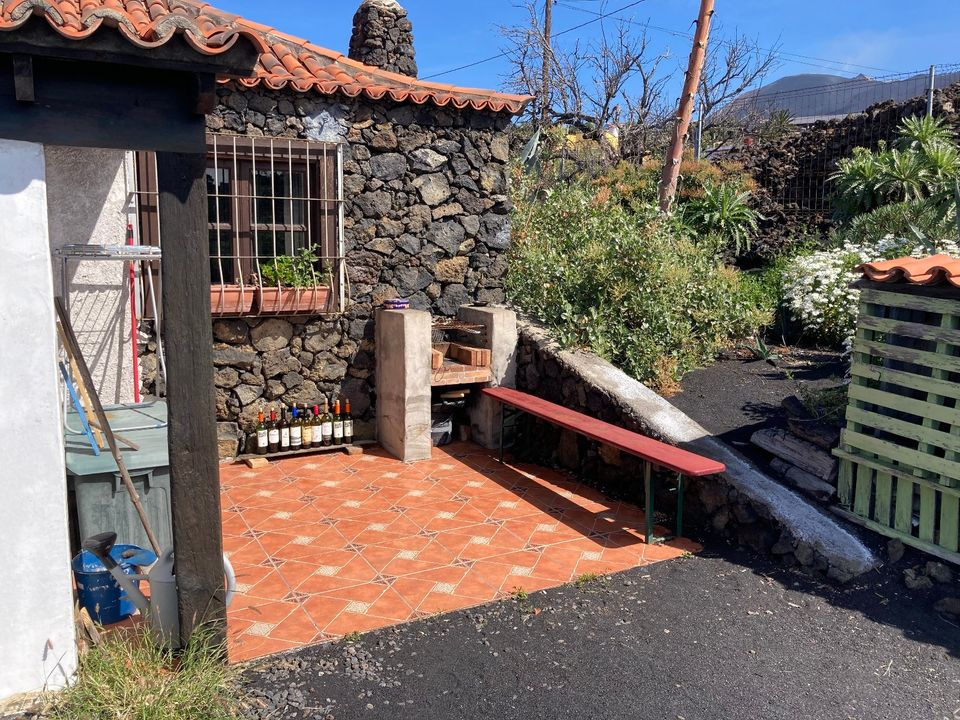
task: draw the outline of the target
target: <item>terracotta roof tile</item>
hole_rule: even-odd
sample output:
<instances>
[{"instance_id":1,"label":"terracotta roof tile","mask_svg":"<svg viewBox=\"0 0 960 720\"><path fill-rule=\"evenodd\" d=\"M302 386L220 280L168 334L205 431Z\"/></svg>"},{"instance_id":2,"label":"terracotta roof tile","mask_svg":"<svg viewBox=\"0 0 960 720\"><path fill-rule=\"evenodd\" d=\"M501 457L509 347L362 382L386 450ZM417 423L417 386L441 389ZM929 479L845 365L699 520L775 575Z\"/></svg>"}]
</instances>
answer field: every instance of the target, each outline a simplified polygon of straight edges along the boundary
<instances>
[{"instance_id":1,"label":"terracotta roof tile","mask_svg":"<svg viewBox=\"0 0 960 720\"><path fill-rule=\"evenodd\" d=\"M264 84L275 91L290 86L300 92L316 92L329 95L339 93L352 97L364 95L376 101L387 96L396 101L518 114L532 98L524 96L422 81L361 64L337 52L314 45L305 40L223 11L196 0L0 0L0 31L15 31L35 16L43 17L52 28L66 38L78 40L91 36L102 28L115 28L131 43L145 49L160 46L179 33L197 52L212 55L227 51L242 37L252 41L261 53L254 76L238 80L247 88ZM221 78L221 83L231 82L231 78Z\"/></svg>"},{"instance_id":2,"label":"terracotta roof tile","mask_svg":"<svg viewBox=\"0 0 960 720\"><path fill-rule=\"evenodd\" d=\"M949 284L960 288L960 259L944 254L940 254L919 259L908 257L859 265L857 270L862 272L866 278L878 282L929 285Z\"/></svg>"}]
</instances>

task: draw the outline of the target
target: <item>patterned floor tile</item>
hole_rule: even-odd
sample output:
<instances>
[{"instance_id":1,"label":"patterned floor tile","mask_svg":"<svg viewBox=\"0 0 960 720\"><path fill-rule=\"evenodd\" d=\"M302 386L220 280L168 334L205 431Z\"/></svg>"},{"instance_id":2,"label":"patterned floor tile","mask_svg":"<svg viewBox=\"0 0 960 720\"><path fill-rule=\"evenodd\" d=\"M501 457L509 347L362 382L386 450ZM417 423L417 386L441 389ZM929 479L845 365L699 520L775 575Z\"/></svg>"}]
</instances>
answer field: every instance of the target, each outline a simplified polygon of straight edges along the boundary
<instances>
[{"instance_id":1,"label":"patterned floor tile","mask_svg":"<svg viewBox=\"0 0 960 720\"><path fill-rule=\"evenodd\" d=\"M522 588L526 593L572 581L584 572L611 572L699 551L697 545L683 538L658 547L644 545L645 523L642 508L610 500L561 473L530 465L500 465L494 453L461 442L435 451L431 460L407 465L392 459L381 448L371 448L361 457L335 453L275 462L257 471L237 465L221 468L224 547L237 571L238 593L228 613L229 658L238 662L304 645L496 600Z\"/></svg>"}]
</instances>

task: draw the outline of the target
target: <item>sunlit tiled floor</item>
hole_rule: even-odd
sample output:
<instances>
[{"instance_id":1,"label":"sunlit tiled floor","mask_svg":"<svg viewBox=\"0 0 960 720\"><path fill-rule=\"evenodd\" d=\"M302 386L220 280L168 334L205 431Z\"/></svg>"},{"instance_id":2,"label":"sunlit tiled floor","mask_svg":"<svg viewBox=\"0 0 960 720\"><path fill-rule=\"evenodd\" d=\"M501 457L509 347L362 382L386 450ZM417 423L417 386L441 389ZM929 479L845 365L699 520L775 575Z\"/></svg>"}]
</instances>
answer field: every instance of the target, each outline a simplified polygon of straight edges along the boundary
<instances>
[{"instance_id":1,"label":"sunlit tiled floor","mask_svg":"<svg viewBox=\"0 0 960 720\"><path fill-rule=\"evenodd\" d=\"M499 465L495 454L468 443L435 449L431 460L405 466L377 447L353 457L338 453L280 461L257 471L238 464L221 468L224 544L237 573L239 591L229 610L230 655L237 662L321 641L500 599L518 588L533 591L569 582L585 573L607 573L671 558L700 548L683 539L659 547L643 544L644 514L635 506L610 500L561 473L530 465Z\"/></svg>"}]
</instances>

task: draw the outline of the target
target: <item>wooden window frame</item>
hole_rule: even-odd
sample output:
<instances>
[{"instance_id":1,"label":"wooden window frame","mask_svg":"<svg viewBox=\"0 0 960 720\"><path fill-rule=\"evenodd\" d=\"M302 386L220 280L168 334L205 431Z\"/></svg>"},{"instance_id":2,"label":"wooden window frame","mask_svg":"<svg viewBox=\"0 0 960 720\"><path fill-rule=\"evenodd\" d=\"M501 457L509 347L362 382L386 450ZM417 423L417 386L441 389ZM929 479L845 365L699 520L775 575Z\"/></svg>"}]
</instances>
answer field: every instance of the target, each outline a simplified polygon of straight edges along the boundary
<instances>
[{"instance_id":1,"label":"wooden window frame","mask_svg":"<svg viewBox=\"0 0 960 720\"><path fill-rule=\"evenodd\" d=\"M208 217L208 234L217 231L229 233L230 255L223 254L211 234L211 248L218 247L217 253L211 252L211 288L240 284L250 287L263 283L258 267L274 257L282 257L296 252L299 247L293 233L304 233L304 246L312 248L323 262L317 270L317 287L329 288L334 300L329 306L343 309L344 273L342 262L344 202L342 184L342 153L338 144L278 138L207 134L207 171L229 170L229 190L223 194L217 192L208 195L211 210L216 210L218 201L227 200L231 207L229 222L215 216ZM152 153L138 152L136 156L136 189L141 244L159 246L162 227L157 208L155 160ZM266 195L256 192L255 174L263 171L303 173L303 196L296 195L291 174L288 195L276 194L275 187ZM258 201L273 202L272 217L280 216L278 203L289 203L292 222L294 204L304 204L303 223L259 223L255 212ZM276 254L260 255L258 246L271 232L276 234ZM152 265L143 272L152 272L155 280L159 280L159 269ZM290 233L289 243L279 237L279 233ZM223 272L228 261L232 266L231 271ZM215 265L220 262L219 281Z\"/></svg>"}]
</instances>

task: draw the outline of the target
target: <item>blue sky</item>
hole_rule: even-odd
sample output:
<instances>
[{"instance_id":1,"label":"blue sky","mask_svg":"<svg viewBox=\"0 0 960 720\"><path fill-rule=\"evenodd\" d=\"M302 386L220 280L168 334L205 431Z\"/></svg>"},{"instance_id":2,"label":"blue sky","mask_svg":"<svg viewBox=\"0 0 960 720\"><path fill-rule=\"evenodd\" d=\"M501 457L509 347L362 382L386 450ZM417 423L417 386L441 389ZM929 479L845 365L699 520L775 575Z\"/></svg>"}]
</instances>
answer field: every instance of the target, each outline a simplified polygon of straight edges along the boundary
<instances>
[{"instance_id":1,"label":"blue sky","mask_svg":"<svg viewBox=\"0 0 960 720\"><path fill-rule=\"evenodd\" d=\"M725 35L737 30L757 39L762 46L780 42L783 51L838 62L834 63L811 59L807 63L786 56L772 78L800 73L826 73L850 76L862 73L875 76L924 68L930 64L960 63L960 51L955 49L956 28L960 26L960 2L954 0L789 0L716 0L717 16ZM516 0L401 0L413 21L421 77L429 76L496 54L504 47L496 26L522 23L524 15ZM218 7L308 39L319 45L346 52L353 14L360 0L278 0L270 4L261 0L211 0ZM623 13L621 17L690 33L699 3L695 0L645 0L641 4ZM555 30L560 31L588 20L605 5L608 12L627 5L631 0L559 0L555 10ZM435 78L440 81L465 86L499 88L508 67L503 59ZM662 31L651 31L656 48L671 51L666 67L680 74L690 49L688 41ZM600 33L600 22L565 37L588 40Z\"/></svg>"}]
</instances>

